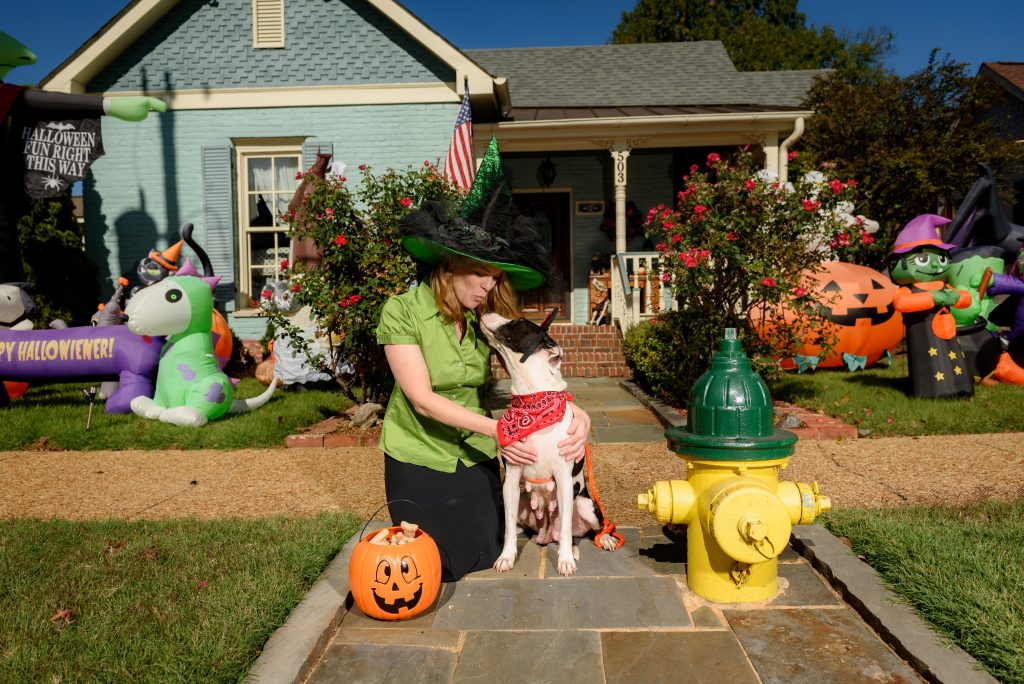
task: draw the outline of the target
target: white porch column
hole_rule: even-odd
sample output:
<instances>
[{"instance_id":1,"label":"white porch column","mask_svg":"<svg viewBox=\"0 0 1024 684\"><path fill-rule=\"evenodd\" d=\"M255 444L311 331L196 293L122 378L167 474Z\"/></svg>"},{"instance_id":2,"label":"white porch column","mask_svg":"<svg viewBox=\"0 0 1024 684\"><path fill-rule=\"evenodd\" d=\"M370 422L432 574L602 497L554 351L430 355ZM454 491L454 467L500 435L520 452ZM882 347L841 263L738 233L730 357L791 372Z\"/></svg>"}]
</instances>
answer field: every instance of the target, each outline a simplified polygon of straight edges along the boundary
<instances>
[{"instance_id":1,"label":"white porch column","mask_svg":"<svg viewBox=\"0 0 1024 684\"><path fill-rule=\"evenodd\" d=\"M764 170L773 173L777 179L779 176L779 141L777 132L771 132L765 134L762 145L765 156L764 166Z\"/></svg>"},{"instance_id":2,"label":"white porch column","mask_svg":"<svg viewBox=\"0 0 1024 684\"><path fill-rule=\"evenodd\" d=\"M624 253L626 249L626 212L627 190L627 159L630 153L629 147L617 141L615 145L610 151L613 158L613 177L616 208L615 214L616 218L616 230L615 249L616 253Z\"/></svg>"}]
</instances>

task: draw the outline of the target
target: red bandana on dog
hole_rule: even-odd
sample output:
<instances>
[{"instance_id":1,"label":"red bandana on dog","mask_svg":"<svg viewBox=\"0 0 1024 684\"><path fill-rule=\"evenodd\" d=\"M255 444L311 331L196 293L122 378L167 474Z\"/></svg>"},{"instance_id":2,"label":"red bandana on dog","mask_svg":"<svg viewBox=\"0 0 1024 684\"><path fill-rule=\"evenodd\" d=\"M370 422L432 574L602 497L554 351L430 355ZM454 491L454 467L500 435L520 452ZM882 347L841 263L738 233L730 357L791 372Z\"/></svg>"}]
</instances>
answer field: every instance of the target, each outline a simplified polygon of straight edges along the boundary
<instances>
[{"instance_id":1,"label":"red bandana on dog","mask_svg":"<svg viewBox=\"0 0 1024 684\"><path fill-rule=\"evenodd\" d=\"M512 401L509 407L500 417L498 425L498 442L503 447L524 438L530 434L560 421L565 414L566 402L572 399L572 395L566 391L543 391L537 393L521 395L512 395Z\"/></svg>"}]
</instances>

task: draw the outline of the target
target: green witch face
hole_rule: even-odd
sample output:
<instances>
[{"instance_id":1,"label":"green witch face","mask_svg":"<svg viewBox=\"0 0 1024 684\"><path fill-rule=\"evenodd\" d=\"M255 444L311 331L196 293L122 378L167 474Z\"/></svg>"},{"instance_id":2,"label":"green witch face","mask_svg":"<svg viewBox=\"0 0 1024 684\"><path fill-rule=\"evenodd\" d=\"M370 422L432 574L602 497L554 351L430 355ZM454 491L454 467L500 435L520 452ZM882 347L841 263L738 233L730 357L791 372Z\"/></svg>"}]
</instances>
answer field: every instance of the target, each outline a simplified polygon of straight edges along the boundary
<instances>
[{"instance_id":1,"label":"green witch face","mask_svg":"<svg viewBox=\"0 0 1024 684\"><path fill-rule=\"evenodd\" d=\"M944 280L950 267L950 259L947 251L935 248L927 247L917 252L895 255L890 264L891 279L895 282L902 285L917 282L927 282Z\"/></svg>"}]
</instances>

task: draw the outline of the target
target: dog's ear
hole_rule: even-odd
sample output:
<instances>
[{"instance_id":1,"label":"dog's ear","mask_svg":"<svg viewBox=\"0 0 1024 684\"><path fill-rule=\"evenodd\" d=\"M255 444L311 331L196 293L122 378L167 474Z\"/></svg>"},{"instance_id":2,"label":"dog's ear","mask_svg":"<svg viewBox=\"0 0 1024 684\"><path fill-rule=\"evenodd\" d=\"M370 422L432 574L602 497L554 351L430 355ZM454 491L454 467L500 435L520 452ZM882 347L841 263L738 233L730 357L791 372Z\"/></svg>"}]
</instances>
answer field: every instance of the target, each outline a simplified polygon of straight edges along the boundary
<instances>
[{"instance_id":1,"label":"dog's ear","mask_svg":"<svg viewBox=\"0 0 1024 684\"><path fill-rule=\"evenodd\" d=\"M562 360L562 349L557 346L545 349L548 356L549 369L553 375L560 372L560 368Z\"/></svg>"}]
</instances>

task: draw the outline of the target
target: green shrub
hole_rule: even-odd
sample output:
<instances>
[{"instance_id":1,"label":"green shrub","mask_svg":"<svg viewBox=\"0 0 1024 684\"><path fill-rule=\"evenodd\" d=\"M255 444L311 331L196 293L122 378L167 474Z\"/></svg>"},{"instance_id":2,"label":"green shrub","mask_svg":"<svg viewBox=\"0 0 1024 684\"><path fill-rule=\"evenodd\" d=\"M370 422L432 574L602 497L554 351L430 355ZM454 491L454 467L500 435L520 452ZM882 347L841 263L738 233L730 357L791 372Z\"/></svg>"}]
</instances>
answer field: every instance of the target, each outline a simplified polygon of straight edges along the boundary
<instances>
[{"instance_id":1,"label":"green shrub","mask_svg":"<svg viewBox=\"0 0 1024 684\"><path fill-rule=\"evenodd\" d=\"M727 161L714 152L708 156L706 171L692 166L675 209L661 205L650 210L645 227L659 254L663 280L680 303L679 316L661 316L651 331L635 333L637 342L632 357L636 373L650 381L656 394L684 401L690 386L706 368L725 328L735 328L758 373L770 374L778 370L778 359L792 356L807 341L829 347L833 342L822 307L832 295L818 292L809 274L822 262L835 258L840 252L873 239L855 221L851 226L839 208L848 209L857 181L835 179L822 172L803 176L784 185L767 176L749 150L743 148ZM784 310L797 315L783 320Z\"/></svg>"},{"instance_id":2,"label":"green shrub","mask_svg":"<svg viewBox=\"0 0 1024 684\"><path fill-rule=\"evenodd\" d=\"M297 264L291 272L294 293L299 302L309 306L320 331L330 334L333 359L309 358L313 365L331 375L335 375L336 362L344 359L355 369L351 381L338 377L351 401L359 401L353 387L361 389L357 395L365 401L385 404L394 384L382 347L376 343L375 332L383 305L391 296L407 290L416 274L415 264L402 247L397 225L400 218L427 199L457 202L462 199L458 189L441 175L435 165L425 161L422 166L399 171L390 168L377 177L368 166L360 166L361 180L354 190L344 178L317 179L308 173L305 179L313 188L299 211L287 215L293 234L299 238L311 238L322 255L320 263L308 270ZM268 312L275 326L287 333L298 351L309 355L309 344L286 317Z\"/></svg>"}]
</instances>

